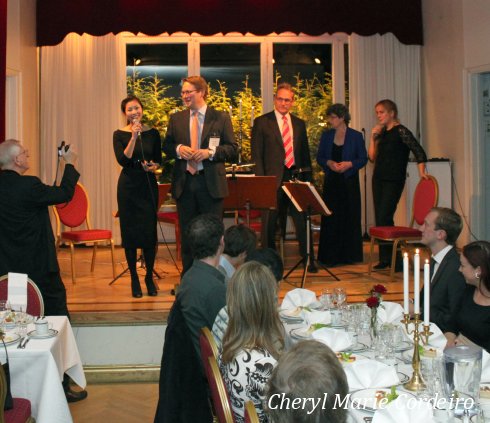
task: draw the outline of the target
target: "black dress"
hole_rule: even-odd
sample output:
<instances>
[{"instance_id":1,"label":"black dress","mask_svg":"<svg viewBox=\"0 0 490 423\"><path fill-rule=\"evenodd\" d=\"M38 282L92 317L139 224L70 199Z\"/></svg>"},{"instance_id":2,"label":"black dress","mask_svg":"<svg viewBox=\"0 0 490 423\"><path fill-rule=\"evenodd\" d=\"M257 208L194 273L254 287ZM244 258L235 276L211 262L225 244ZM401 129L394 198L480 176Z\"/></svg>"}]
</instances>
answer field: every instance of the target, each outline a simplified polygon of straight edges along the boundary
<instances>
[{"instance_id":1,"label":"black dress","mask_svg":"<svg viewBox=\"0 0 490 423\"><path fill-rule=\"evenodd\" d=\"M156 178L153 173L144 171L141 164L144 160L148 161L152 160L156 163L161 163L161 140L159 132L154 128L141 133L140 137L136 142L132 158L125 157L124 152L131 138L131 132L120 130L116 130L113 135L113 143L115 155L118 162L122 167L118 182L117 193L118 207L122 240L122 247L127 248L148 248L156 246L157 236L156 228L157 220L156 216L158 197L158 188Z\"/></svg>"},{"instance_id":2,"label":"black dress","mask_svg":"<svg viewBox=\"0 0 490 423\"><path fill-rule=\"evenodd\" d=\"M361 226L361 205L359 179L357 172L354 176L346 177L341 173L332 172L325 175L323 198L327 206L333 213L329 216L322 216L320 239L318 254L318 261L330 265L344 263L363 262ZM334 143L332 147L331 160L342 163L343 146L339 146Z\"/></svg>"}]
</instances>

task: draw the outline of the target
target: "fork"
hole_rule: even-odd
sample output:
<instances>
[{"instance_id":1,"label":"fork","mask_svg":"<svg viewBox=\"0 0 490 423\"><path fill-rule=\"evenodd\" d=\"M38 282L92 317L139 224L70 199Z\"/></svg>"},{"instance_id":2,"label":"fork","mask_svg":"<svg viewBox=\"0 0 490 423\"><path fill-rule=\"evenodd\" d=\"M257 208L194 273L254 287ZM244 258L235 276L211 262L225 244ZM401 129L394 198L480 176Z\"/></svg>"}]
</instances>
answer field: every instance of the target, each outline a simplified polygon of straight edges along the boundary
<instances>
[{"instance_id":1,"label":"fork","mask_svg":"<svg viewBox=\"0 0 490 423\"><path fill-rule=\"evenodd\" d=\"M372 417L366 416L365 418L364 416L364 421L367 423L371 423L373 419Z\"/></svg>"},{"instance_id":2,"label":"fork","mask_svg":"<svg viewBox=\"0 0 490 423\"><path fill-rule=\"evenodd\" d=\"M22 337L20 340L18 345L17 348L20 349L22 348L22 344L24 341L26 337Z\"/></svg>"},{"instance_id":3,"label":"fork","mask_svg":"<svg viewBox=\"0 0 490 423\"><path fill-rule=\"evenodd\" d=\"M26 337L22 345L23 346L20 346L21 349L25 349L27 344L30 340L30 339L27 335Z\"/></svg>"}]
</instances>

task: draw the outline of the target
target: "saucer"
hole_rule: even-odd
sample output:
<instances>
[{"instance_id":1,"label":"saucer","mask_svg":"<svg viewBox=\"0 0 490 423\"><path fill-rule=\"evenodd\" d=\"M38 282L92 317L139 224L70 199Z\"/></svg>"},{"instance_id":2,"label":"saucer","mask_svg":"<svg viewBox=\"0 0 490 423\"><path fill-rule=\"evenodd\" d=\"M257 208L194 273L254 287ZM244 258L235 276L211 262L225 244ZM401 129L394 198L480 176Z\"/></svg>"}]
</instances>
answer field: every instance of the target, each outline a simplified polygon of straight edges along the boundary
<instances>
[{"instance_id":1,"label":"saucer","mask_svg":"<svg viewBox=\"0 0 490 423\"><path fill-rule=\"evenodd\" d=\"M58 334L58 331L54 329L49 329L47 334L38 334L36 330L31 331L27 334L30 338L35 339L46 339L54 337Z\"/></svg>"}]
</instances>

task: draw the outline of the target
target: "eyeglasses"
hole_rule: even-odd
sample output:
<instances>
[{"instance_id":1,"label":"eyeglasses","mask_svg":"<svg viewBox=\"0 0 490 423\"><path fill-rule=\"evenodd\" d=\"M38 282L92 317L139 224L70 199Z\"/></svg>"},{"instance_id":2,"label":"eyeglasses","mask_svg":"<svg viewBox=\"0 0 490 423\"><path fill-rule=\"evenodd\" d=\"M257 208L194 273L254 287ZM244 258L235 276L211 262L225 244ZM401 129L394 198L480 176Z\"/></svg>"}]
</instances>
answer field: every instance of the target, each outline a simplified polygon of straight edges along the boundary
<instances>
[{"instance_id":1,"label":"eyeglasses","mask_svg":"<svg viewBox=\"0 0 490 423\"><path fill-rule=\"evenodd\" d=\"M283 102L287 104L291 103L294 100L287 98L276 97L275 100L279 102Z\"/></svg>"},{"instance_id":2,"label":"eyeglasses","mask_svg":"<svg viewBox=\"0 0 490 423\"><path fill-rule=\"evenodd\" d=\"M186 96L192 93L197 91L196 89L194 90L189 90L183 91L181 92L181 96Z\"/></svg>"}]
</instances>

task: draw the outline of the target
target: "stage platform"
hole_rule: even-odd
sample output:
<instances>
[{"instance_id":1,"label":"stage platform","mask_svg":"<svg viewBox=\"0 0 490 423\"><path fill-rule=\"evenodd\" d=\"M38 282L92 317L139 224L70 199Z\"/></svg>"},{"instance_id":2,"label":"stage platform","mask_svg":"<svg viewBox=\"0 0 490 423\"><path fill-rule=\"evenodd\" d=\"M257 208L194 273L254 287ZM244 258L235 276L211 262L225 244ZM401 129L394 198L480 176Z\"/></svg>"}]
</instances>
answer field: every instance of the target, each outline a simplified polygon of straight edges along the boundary
<instances>
[{"instance_id":1,"label":"stage platform","mask_svg":"<svg viewBox=\"0 0 490 423\"><path fill-rule=\"evenodd\" d=\"M90 273L91 248L77 248L75 253L77 278L76 285L72 283L70 269L70 256L69 249L61 248L58 255L62 277L66 287L69 307L74 325L95 324L120 324L165 321L175 298L170 292L179 283L181 263L174 264L175 245L170 244L168 248L164 245L160 245L155 269L162 279L154 278L160 287L158 296L152 297L145 295L138 300L131 296L129 272L111 285L112 275L110 259L110 252L108 248L99 248L94 273ZM330 269L341 281L337 281L322 269L316 274L308 274L305 287L314 291L319 295L324 288L345 287L349 302L363 301L373 284L382 283L386 285L388 292L384 299L392 301L401 301L403 296L402 273L397 273L394 281L390 281L389 271L374 272L369 277L367 273L367 261L369 244L365 243L365 263L335 267ZM285 245L285 270L290 269L300 259L297 255L297 242L288 240ZM117 271L122 272L126 267L123 248L116 248ZM296 287L283 281L280 287L280 300L290 290ZM302 270L295 270L288 280L291 282L301 283ZM144 294L146 294L144 283L145 269L139 269Z\"/></svg>"}]
</instances>

